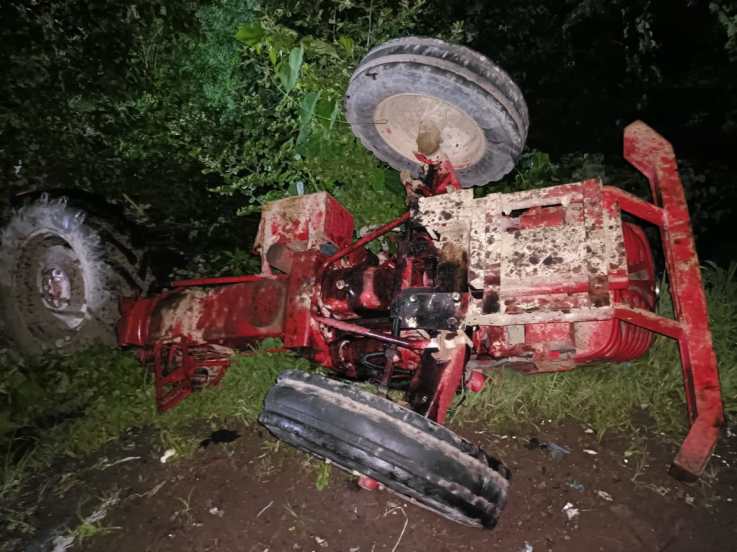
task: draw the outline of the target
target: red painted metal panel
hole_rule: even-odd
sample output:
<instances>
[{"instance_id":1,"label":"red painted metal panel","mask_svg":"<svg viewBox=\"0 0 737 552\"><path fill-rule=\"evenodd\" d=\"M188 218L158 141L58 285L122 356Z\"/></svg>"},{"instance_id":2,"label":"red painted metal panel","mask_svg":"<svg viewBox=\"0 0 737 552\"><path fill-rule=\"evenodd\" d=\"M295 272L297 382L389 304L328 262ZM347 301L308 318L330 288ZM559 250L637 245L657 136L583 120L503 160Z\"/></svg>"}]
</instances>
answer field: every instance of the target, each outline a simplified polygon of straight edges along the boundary
<instances>
[{"instance_id":1,"label":"red painted metal panel","mask_svg":"<svg viewBox=\"0 0 737 552\"><path fill-rule=\"evenodd\" d=\"M688 411L692 426L674 463L674 472L697 477L702 473L716 443L719 428L724 422L717 362L713 347L705 295L684 191L678 172L676 159L670 143L645 124L639 121L629 125L625 130L624 157L648 178L653 196L663 210L664 218L661 233L668 271L670 287L676 319L681 328L681 334L678 340Z\"/></svg>"},{"instance_id":2,"label":"red painted metal panel","mask_svg":"<svg viewBox=\"0 0 737 552\"><path fill-rule=\"evenodd\" d=\"M145 344L149 345L159 341L168 341L182 338L196 344L210 343L232 347L243 347L255 339L280 336L283 330L284 310L286 302L286 281L281 279L263 278L247 282L208 288L184 288L161 296L149 306L141 302L141 308L147 308Z\"/></svg>"},{"instance_id":3,"label":"red painted metal panel","mask_svg":"<svg viewBox=\"0 0 737 552\"><path fill-rule=\"evenodd\" d=\"M218 385L223 377L229 365L229 354L212 346L192 344L185 340L171 342L158 341L148 355L148 359L153 365L157 407L160 412L164 412L174 407L193 392L205 387Z\"/></svg>"},{"instance_id":4,"label":"red painted metal panel","mask_svg":"<svg viewBox=\"0 0 737 552\"><path fill-rule=\"evenodd\" d=\"M324 245L330 245L339 248L349 245L353 237L354 224L352 215L334 198L326 192L290 197L267 204L262 211L261 220L255 246L262 256L262 272L271 273L267 257L270 247L275 244L282 244L297 252L308 250L317 250Z\"/></svg>"},{"instance_id":5,"label":"red painted metal panel","mask_svg":"<svg viewBox=\"0 0 737 552\"><path fill-rule=\"evenodd\" d=\"M193 287L202 286L221 285L238 283L262 281L268 277L261 275L244 275L242 276L208 278L186 279L174 281L171 285L175 288L184 287ZM279 276L273 276L276 279L281 277Z\"/></svg>"},{"instance_id":6,"label":"red painted metal panel","mask_svg":"<svg viewBox=\"0 0 737 552\"><path fill-rule=\"evenodd\" d=\"M319 267L323 258L318 252L309 250L294 255L292 269L289 275L287 294L286 317L283 336L284 346L290 348L307 348L310 344L310 340L312 317L312 307L319 289L318 278Z\"/></svg>"},{"instance_id":7,"label":"red painted metal panel","mask_svg":"<svg viewBox=\"0 0 737 552\"><path fill-rule=\"evenodd\" d=\"M446 418L448 410L459 388L463 381L463 376L466 358L466 348L461 346L456 346L450 353L449 358L444 366L442 374L430 407L427 415L438 423L443 424Z\"/></svg>"}]
</instances>

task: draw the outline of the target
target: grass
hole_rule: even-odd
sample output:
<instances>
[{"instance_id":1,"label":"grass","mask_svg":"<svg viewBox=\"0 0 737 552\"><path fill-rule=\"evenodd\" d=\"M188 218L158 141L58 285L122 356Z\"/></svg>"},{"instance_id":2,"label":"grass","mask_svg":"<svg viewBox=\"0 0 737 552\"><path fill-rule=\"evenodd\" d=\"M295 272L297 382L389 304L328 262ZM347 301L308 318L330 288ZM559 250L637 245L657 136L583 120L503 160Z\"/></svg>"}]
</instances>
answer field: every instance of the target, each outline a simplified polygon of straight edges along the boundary
<instances>
[{"instance_id":1,"label":"grass","mask_svg":"<svg viewBox=\"0 0 737 552\"><path fill-rule=\"evenodd\" d=\"M20 483L28 472L30 456L26 455L22 456L18 459L14 459L12 454L8 451L5 455L3 464L0 473L0 498L12 495L18 491Z\"/></svg>"},{"instance_id":2,"label":"grass","mask_svg":"<svg viewBox=\"0 0 737 552\"><path fill-rule=\"evenodd\" d=\"M655 420L658 430L676 434L680 428L686 429L685 406L680 388L680 374L676 364L639 361L620 365L605 365L582 367L572 372L526 376L506 371L493 378L482 392L476 395L468 395L456 418L456 423L481 422L500 428L513 429L522 426L537 426L542 419L558 423L565 419L573 419L593 428L601 438L606 431L630 429L637 410L648 414Z\"/></svg>"},{"instance_id":3,"label":"grass","mask_svg":"<svg viewBox=\"0 0 737 552\"><path fill-rule=\"evenodd\" d=\"M261 353L249 356L235 356L228 372L221 385L192 395L179 406L166 414L160 416L155 409L153 384L149 375L144 372L132 354L109 348L97 347L74 355L29 367L27 380L21 382L22 388L8 396L9 411L13 413L9 423L16 427L36 424L42 437L35 445L34 457L46 459L60 452L75 456L87 454L116 439L127 429L148 426L160 430L164 440L176 440L176 433L195 422L222 420L229 418L248 424L256 419L264 396L278 374L288 368L309 368L308 362L287 353ZM29 398L23 388L34 388ZM56 420L50 426L48 419Z\"/></svg>"},{"instance_id":4,"label":"grass","mask_svg":"<svg viewBox=\"0 0 737 552\"><path fill-rule=\"evenodd\" d=\"M207 389L190 397L175 409L163 415L156 413L152 378L144 372L132 354L106 347L95 347L65 358L48 358L34 365L28 365L18 361L0 373L0 377L6 376L0 388L0 415L6 430L0 437L2 460L0 467L0 504L10 503L21 490L28 475L39 472L61 457L81 458L89 455L133 428L150 428L158 435L162 449L175 448L179 456L185 456L196 448L201 439L202 424L211 423L213 430L228 422L253 423L266 393L280 372L290 368L309 369L309 363L291 354L262 352L249 356L236 356L225 378L217 388Z\"/></svg>"},{"instance_id":5,"label":"grass","mask_svg":"<svg viewBox=\"0 0 737 552\"><path fill-rule=\"evenodd\" d=\"M332 470L332 465L327 461L319 460L317 464L314 469L315 477L315 486L318 491L322 491L327 488L330 482Z\"/></svg>"},{"instance_id":6,"label":"grass","mask_svg":"<svg viewBox=\"0 0 737 552\"><path fill-rule=\"evenodd\" d=\"M72 533L80 543L87 539L100 535L107 534L115 530L120 530L120 527L110 527L104 526L99 523L93 523L83 520L82 520L79 526Z\"/></svg>"},{"instance_id":7,"label":"grass","mask_svg":"<svg viewBox=\"0 0 737 552\"><path fill-rule=\"evenodd\" d=\"M194 486L188 494L186 499L179 497L178 496L177 500L182 506L182 508L176 510L171 518L172 520L186 518L185 523L189 525L192 525L194 521L191 505L191 497L194 490Z\"/></svg>"}]
</instances>

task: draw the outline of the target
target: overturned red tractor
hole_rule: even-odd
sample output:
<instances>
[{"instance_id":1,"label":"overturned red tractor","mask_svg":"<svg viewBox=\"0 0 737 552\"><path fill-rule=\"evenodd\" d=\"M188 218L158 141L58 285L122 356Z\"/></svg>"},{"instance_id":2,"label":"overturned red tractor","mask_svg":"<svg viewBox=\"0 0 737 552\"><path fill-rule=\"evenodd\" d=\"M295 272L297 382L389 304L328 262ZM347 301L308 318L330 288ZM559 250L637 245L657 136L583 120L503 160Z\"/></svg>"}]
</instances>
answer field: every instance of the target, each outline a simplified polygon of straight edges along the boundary
<instances>
[{"instance_id":1,"label":"overturned red tractor","mask_svg":"<svg viewBox=\"0 0 737 552\"><path fill-rule=\"evenodd\" d=\"M226 371L231 353L267 338L280 338L284 348L304 355L345 379L377 383L379 390L402 389L406 394L406 407L337 380L293 371L281 376L266 398L260 421L278 437L458 522L492 528L506 500L510 474L503 464L441 425L459 389L478 391L502 368L531 373L563 371L594 361L628 361L646 353L656 333L678 340L691 429L672 467L676 474L698 478L710 456L723 421L719 381L701 278L685 198L671 144L639 121L625 128L624 155L651 183L652 203L594 179L523 192L475 196L471 186L498 179L511 170L527 139L527 109L520 90L503 71L477 52L432 39L404 38L377 47L366 56L352 77L346 97L346 112L355 134L380 158L401 171L407 193L408 213L354 240L353 216L326 192L290 197L265 206L256 243L263 267L260 275L180 281L159 295L123 301L118 343L139 348L141 358L155 370L158 407L166 411L194 390L217 383ZM655 315L657 270L643 224L659 229L675 319ZM366 245L389 232L396 238L393 252L373 253Z\"/></svg>"}]
</instances>

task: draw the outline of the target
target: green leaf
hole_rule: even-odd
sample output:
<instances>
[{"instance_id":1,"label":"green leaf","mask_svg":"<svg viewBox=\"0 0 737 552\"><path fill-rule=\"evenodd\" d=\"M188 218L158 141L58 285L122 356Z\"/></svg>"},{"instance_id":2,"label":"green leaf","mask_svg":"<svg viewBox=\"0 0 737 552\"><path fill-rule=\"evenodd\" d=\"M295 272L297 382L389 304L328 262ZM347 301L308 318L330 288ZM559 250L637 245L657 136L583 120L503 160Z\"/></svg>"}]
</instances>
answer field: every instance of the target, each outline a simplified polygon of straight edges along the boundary
<instances>
[{"instance_id":1,"label":"green leaf","mask_svg":"<svg viewBox=\"0 0 737 552\"><path fill-rule=\"evenodd\" d=\"M290 79L290 69L288 63L285 61L283 61L278 64L276 72L276 76L278 79L282 89L287 95L291 90L289 85Z\"/></svg>"},{"instance_id":2,"label":"green leaf","mask_svg":"<svg viewBox=\"0 0 737 552\"><path fill-rule=\"evenodd\" d=\"M292 87L295 85L298 79L302 64L303 63L304 49L302 45L300 45L299 48L293 48L290 53L289 59L290 73L290 78L292 83Z\"/></svg>"},{"instance_id":3,"label":"green leaf","mask_svg":"<svg viewBox=\"0 0 737 552\"><path fill-rule=\"evenodd\" d=\"M344 50L348 56L353 56L354 48L354 43L353 39L345 35L341 35L338 39L338 42Z\"/></svg>"},{"instance_id":4,"label":"green leaf","mask_svg":"<svg viewBox=\"0 0 737 552\"><path fill-rule=\"evenodd\" d=\"M273 66L277 66L276 65L278 61L278 53L276 49L272 46L270 45L268 49L268 55L271 62Z\"/></svg>"},{"instance_id":5,"label":"green leaf","mask_svg":"<svg viewBox=\"0 0 737 552\"><path fill-rule=\"evenodd\" d=\"M329 56L339 58L339 56L334 46L323 40L312 37L305 37L302 42L307 53L319 56Z\"/></svg>"},{"instance_id":6,"label":"green leaf","mask_svg":"<svg viewBox=\"0 0 737 552\"><path fill-rule=\"evenodd\" d=\"M311 122L314 116L316 106L320 96L320 91L314 92L314 91L306 94L303 100L300 118L300 128L298 137L296 143L299 147L309 136L311 127Z\"/></svg>"},{"instance_id":7,"label":"green leaf","mask_svg":"<svg viewBox=\"0 0 737 552\"><path fill-rule=\"evenodd\" d=\"M270 30L266 41L278 52L284 52L294 47L298 37L297 33L290 28L279 25Z\"/></svg>"},{"instance_id":8,"label":"green leaf","mask_svg":"<svg viewBox=\"0 0 737 552\"><path fill-rule=\"evenodd\" d=\"M333 110L330 116L330 120L329 127L332 130L334 127L337 120L337 118L340 112L340 102L336 99Z\"/></svg>"},{"instance_id":9,"label":"green leaf","mask_svg":"<svg viewBox=\"0 0 737 552\"><path fill-rule=\"evenodd\" d=\"M68 106L73 110L79 113L87 113L92 112L98 109L98 107L93 100L88 99L78 95L78 96L73 97L68 100Z\"/></svg>"},{"instance_id":10,"label":"green leaf","mask_svg":"<svg viewBox=\"0 0 737 552\"><path fill-rule=\"evenodd\" d=\"M277 75L283 88L285 93L288 94L294 89L297 83L302 65L303 61L304 49L301 44L298 48L293 48L290 53L289 57L288 64L282 62L277 69Z\"/></svg>"},{"instance_id":11,"label":"green leaf","mask_svg":"<svg viewBox=\"0 0 737 552\"><path fill-rule=\"evenodd\" d=\"M253 22L255 23L244 24L239 27L235 35L235 38L249 47L255 47L263 40L266 35L266 32L259 22Z\"/></svg>"}]
</instances>

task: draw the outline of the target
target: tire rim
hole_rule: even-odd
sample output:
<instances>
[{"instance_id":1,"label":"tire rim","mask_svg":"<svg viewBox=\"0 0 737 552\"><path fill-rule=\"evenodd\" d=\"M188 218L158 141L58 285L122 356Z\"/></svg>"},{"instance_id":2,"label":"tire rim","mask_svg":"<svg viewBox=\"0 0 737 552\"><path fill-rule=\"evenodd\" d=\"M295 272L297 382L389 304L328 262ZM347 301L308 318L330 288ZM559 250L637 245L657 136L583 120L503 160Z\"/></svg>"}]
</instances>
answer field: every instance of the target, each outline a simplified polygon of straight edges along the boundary
<instances>
[{"instance_id":1,"label":"tire rim","mask_svg":"<svg viewBox=\"0 0 737 552\"><path fill-rule=\"evenodd\" d=\"M55 233L41 232L31 236L22 246L13 274L19 310L27 328L37 339L54 341L58 347L64 344L79 327L86 315L85 286L79 259L71 245Z\"/></svg>"},{"instance_id":2,"label":"tire rim","mask_svg":"<svg viewBox=\"0 0 737 552\"><path fill-rule=\"evenodd\" d=\"M417 163L415 153L419 150L418 139L422 132L439 132L439 151L425 153L435 158L439 152L445 154L455 168L460 169L474 165L481 159L486 149L487 141L482 129L468 114L447 102L432 96L420 94L398 94L389 97L380 102L374 113L374 121L380 134L389 147L407 159Z\"/></svg>"}]
</instances>

